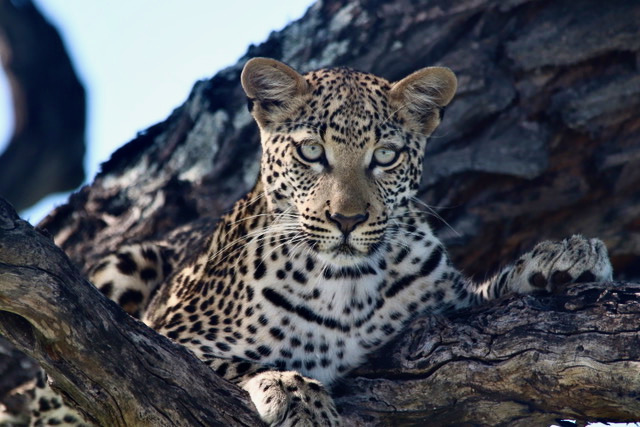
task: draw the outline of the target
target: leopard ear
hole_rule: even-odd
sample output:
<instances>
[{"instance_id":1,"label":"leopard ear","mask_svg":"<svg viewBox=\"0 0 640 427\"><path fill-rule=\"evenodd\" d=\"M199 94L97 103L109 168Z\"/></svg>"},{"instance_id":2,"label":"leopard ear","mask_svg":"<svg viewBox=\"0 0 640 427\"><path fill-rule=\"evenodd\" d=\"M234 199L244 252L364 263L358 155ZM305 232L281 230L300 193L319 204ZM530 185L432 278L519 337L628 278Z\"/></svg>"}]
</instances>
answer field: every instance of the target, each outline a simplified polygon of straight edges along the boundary
<instances>
[{"instance_id":1,"label":"leopard ear","mask_svg":"<svg viewBox=\"0 0 640 427\"><path fill-rule=\"evenodd\" d=\"M389 95L391 102L401 115L405 117L421 132L427 136L431 134L440 123L443 111L453 97L457 88L457 80L455 75L449 68L439 67L428 67L417 71L392 85Z\"/></svg>"},{"instance_id":2,"label":"leopard ear","mask_svg":"<svg viewBox=\"0 0 640 427\"><path fill-rule=\"evenodd\" d=\"M241 79L242 86L250 101L250 109L259 123L263 124L269 120L269 116L280 111L286 111L299 97L308 91L308 85L303 76L284 63L268 58L253 58L246 63L242 72Z\"/></svg>"}]
</instances>

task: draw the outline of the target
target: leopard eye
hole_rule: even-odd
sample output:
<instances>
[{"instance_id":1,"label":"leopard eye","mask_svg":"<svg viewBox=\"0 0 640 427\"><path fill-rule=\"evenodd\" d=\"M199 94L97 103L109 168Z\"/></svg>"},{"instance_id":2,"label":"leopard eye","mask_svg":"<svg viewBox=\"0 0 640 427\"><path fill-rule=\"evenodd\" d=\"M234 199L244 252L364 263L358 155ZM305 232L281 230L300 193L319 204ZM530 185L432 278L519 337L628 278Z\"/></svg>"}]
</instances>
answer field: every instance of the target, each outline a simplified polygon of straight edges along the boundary
<instances>
[{"instance_id":1,"label":"leopard eye","mask_svg":"<svg viewBox=\"0 0 640 427\"><path fill-rule=\"evenodd\" d=\"M373 162L375 166L380 166L385 167L390 166L397 161L400 151L390 148L382 147L376 149L373 154Z\"/></svg>"},{"instance_id":2,"label":"leopard eye","mask_svg":"<svg viewBox=\"0 0 640 427\"><path fill-rule=\"evenodd\" d=\"M320 161L323 157L324 153L324 149L322 145L315 143L311 143L309 144L305 144L297 147L297 152L300 157L305 161L311 163Z\"/></svg>"}]
</instances>

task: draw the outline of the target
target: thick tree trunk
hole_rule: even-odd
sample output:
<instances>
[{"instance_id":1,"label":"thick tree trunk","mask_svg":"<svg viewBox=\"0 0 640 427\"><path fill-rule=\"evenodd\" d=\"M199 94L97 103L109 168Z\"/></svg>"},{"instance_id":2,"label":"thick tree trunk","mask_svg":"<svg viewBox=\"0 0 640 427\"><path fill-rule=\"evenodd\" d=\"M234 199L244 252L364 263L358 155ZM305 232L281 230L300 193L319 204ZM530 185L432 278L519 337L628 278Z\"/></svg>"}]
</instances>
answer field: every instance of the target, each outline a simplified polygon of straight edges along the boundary
<instances>
[{"instance_id":1,"label":"thick tree trunk","mask_svg":"<svg viewBox=\"0 0 640 427\"><path fill-rule=\"evenodd\" d=\"M40 224L84 272L101 256L128 241L160 238L176 227L209 224L252 186L258 171L259 145L256 127L248 113L239 81L240 69L250 56L279 58L302 71L329 65L348 65L395 80L425 65L449 65L459 77L459 92L428 146L420 198L436 208L451 228L436 219L433 224L457 265L470 275L483 277L543 239L560 239L575 233L602 238L609 247L616 279L640 280L640 137L640 3L627 1L441 0L348 1L328 0L316 3L305 16L251 49L237 64L196 85L187 101L162 123L152 127L115 153L91 185L81 190ZM580 419L640 420L638 404L638 284L620 283L606 285L579 285L558 296L513 298L486 308L448 318L420 320L408 334L345 384L339 402L353 423L457 424L462 423L537 423L561 417ZM89 307L109 307L96 292L82 298ZM19 303L2 299L5 308Z\"/></svg>"}]
</instances>

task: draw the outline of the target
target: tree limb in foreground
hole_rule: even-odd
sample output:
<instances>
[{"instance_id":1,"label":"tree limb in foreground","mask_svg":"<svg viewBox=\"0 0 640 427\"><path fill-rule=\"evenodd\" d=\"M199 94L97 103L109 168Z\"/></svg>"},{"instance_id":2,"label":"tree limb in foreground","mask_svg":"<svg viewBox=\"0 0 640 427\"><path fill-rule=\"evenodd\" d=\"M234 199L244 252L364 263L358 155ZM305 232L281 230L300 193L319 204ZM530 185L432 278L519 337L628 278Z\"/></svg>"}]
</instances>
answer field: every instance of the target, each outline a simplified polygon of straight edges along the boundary
<instances>
[{"instance_id":1,"label":"tree limb in foreground","mask_svg":"<svg viewBox=\"0 0 640 427\"><path fill-rule=\"evenodd\" d=\"M357 377L346 385L345 396L337 400L352 425L474 425L545 426L566 418L581 421L640 421L640 284L622 283L590 283L570 286L558 295L542 296L511 296L487 307L481 307L446 318L432 316L417 320L391 349L356 373Z\"/></svg>"},{"instance_id":2,"label":"tree limb in foreground","mask_svg":"<svg viewBox=\"0 0 640 427\"><path fill-rule=\"evenodd\" d=\"M339 388L337 401L349 425L412 425L431 424L545 425L557 419L632 421L640 419L640 335L640 284L608 284L576 284L558 295L544 297L516 296L447 318L432 316L416 320L401 338L358 371ZM55 381L56 387L100 425L260 425L244 392L219 378L189 352L128 316L89 285L60 249L18 216L6 202L0 200L0 331L21 349L39 361Z\"/></svg>"}]
</instances>

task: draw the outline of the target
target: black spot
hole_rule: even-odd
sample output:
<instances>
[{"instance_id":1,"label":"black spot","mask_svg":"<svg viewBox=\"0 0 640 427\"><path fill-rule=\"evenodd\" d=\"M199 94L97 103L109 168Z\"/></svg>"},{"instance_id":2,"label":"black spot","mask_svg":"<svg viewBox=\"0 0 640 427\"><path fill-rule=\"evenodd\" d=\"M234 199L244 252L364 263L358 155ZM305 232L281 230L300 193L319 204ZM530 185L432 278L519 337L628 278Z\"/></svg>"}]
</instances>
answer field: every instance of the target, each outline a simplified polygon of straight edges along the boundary
<instances>
[{"instance_id":1,"label":"black spot","mask_svg":"<svg viewBox=\"0 0 640 427\"><path fill-rule=\"evenodd\" d=\"M261 279L265 274L266 272L266 268L264 264L261 259L256 259L254 262L254 279L257 280Z\"/></svg>"},{"instance_id":2,"label":"black spot","mask_svg":"<svg viewBox=\"0 0 640 427\"><path fill-rule=\"evenodd\" d=\"M390 335L394 333L395 332L395 328L390 324L388 323L383 325L382 325L381 329L386 335Z\"/></svg>"},{"instance_id":3,"label":"black spot","mask_svg":"<svg viewBox=\"0 0 640 427\"><path fill-rule=\"evenodd\" d=\"M222 363L215 371L219 376L224 377L227 372L229 366L228 363Z\"/></svg>"},{"instance_id":4,"label":"black spot","mask_svg":"<svg viewBox=\"0 0 640 427\"><path fill-rule=\"evenodd\" d=\"M105 296L110 297L113 289L113 282L109 281L101 285L99 289L101 293L103 293Z\"/></svg>"},{"instance_id":5,"label":"black spot","mask_svg":"<svg viewBox=\"0 0 640 427\"><path fill-rule=\"evenodd\" d=\"M307 384L310 389L314 391L319 392L321 391L321 387L317 384L313 382L310 382Z\"/></svg>"},{"instance_id":6,"label":"black spot","mask_svg":"<svg viewBox=\"0 0 640 427\"><path fill-rule=\"evenodd\" d=\"M268 356L270 355L272 351L271 350L268 346L262 345L257 348L258 353L259 353L263 356Z\"/></svg>"},{"instance_id":7,"label":"black spot","mask_svg":"<svg viewBox=\"0 0 640 427\"><path fill-rule=\"evenodd\" d=\"M228 344L221 342L219 342L215 344L216 347L222 351L226 352L230 350L231 348Z\"/></svg>"},{"instance_id":8,"label":"black spot","mask_svg":"<svg viewBox=\"0 0 640 427\"><path fill-rule=\"evenodd\" d=\"M189 331L189 332L196 333L201 330L202 330L202 322L200 321L196 321L191 327Z\"/></svg>"},{"instance_id":9,"label":"black spot","mask_svg":"<svg viewBox=\"0 0 640 427\"><path fill-rule=\"evenodd\" d=\"M131 303L137 304L141 303L143 299L143 295L140 291L134 290L128 290L119 297L118 302L121 306L124 306Z\"/></svg>"},{"instance_id":10,"label":"black spot","mask_svg":"<svg viewBox=\"0 0 640 427\"><path fill-rule=\"evenodd\" d=\"M278 340L283 340L285 336L285 335L282 330L276 327L272 327L269 331L271 335L272 336Z\"/></svg>"},{"instance_id":11,"label":"black spot","mask_svg":"<svg viewBox=\"0 0 640 427\"><path fill-rule=\"evenodd\" d=\"M293 355L292 354L289 350L283 349L281 349L280 352L280 354L284 357L289 359L292 358Z\"/></svg>"},{"instance_id":12,"label":"black spot","mask_svg":"<svg viewBox=\"0 0 640 427\"><path fill-rule=\"evenodd\" d=\"M149 281L154 280L157 278L157 274L155 270L152 268L145 268L140 271L140 278L144 281Z\"/></svg>"},{"instance_id":13,"label":"black spot","mask_svg":"<svg viewBox=\"0 0 640 427\"><path fill-rule=\"evenodd\" d=\"M236 367L236 373L240 375L243 374L248 371L251 367L251 363L247 362L240 362Z\"/></svg>"},{"instance_id":14,"label":"black spot","mask_svg":"<svg viewBox=\"0 0 640 427\"><path fill-rule=\"evenodd\" d=\"M425 263L421 266L420 273L421 277L425 277L432 273L439 265L443 255L443 249L440 245L434 249Z\"/></svg>"},{"instance_id":15,"label":"black spot","mask_svg":"<svg viewBox=\"0 0 640 427\"><path fill-rule=\"evenodd\" d=\"M305 269L306 267L307 272L309 272L313 270L315 266L315 264L312 258L311 257L307 257L306 262Z\"/></svg>"},{"instance_id":16,"label":"black spot","mask_svg":"<svg viewBox=\"0 0 640 427\"><path fill-rule=\"evenodd\" d=\"M545 288L547 284L547 281L543 274L538 272L531 275L528 279L529 282L533 287L538 288Z\"/></svg>"},{"instance_id":17,"label":"black spot","mask_svg":"<svg viewBox=\"0 0 640 427\"><path fill-rule=\"evenodd\" d=\"M262 292L264 297L276 306L284 309L291 312L294 312L294 306L283 296L281 294L270 288L264 288Z\"/></svg>"},{"instance_id":18,"label":"black spot","mask_svg":"<svg viewBox=\"0 0 640 427\"><path fill-rule=\"evenodd\" d=\"M41 412L45 412L51 410L52 408L48 400L43 397L44 398L40 398L38 402L39 408L39 409Z\"/></svg>"},{"instance_id":19,"label":"black spot","mask_svg":"<svg viewBox=\"0 0 640 427\"><path fill-rule=\"evenodd\" d=\"M127 252L123 253L117 253L118 262L116 266L121 273L125 275L131 275L137 270L137 266L131 254Z\"/></svg>"},{"instance_id":20,"label":"black spot","mask_svg":"<svg viewBox=\"0 0 640 427\"><path fill-rule=\"evenodd\" d=\"M307 283L307 277L303 273L298 270L295 270L293 274L293 279L297 282L304 285L305 284Z\"/></svg>"},{"instance_id":21,"label":"black spot","mask_svg":"<svg viewBox=\"0 0 640 427\"><path fill-rule=\"evenodd\" d=\"M406 257L409 253L409 250L405 247L403 247L399 252L394 261L397 264L401 263Z\"/></svg>"},{"instance_id":22,"label":"black spot","mask_svg":"<svg viewBox=\"0 0 640 427\"><path fill-rule=\"evenodd\" d=\"M150 248L143 248L142 252L142 255L145 259L155 263L156 262L158 261L158 258L154 250Z\"/></svg>"},{"instance_id":23,"label":"black spot","mask_svg":"<svg viewBox=\"0 0 640 427\"><path fill-rule=\"evenodd\" d=\"M257 353L251 350L246 350L244 354L249 358L255 360L260 360L261 356Z\"/></svg>"}]
</instances>

